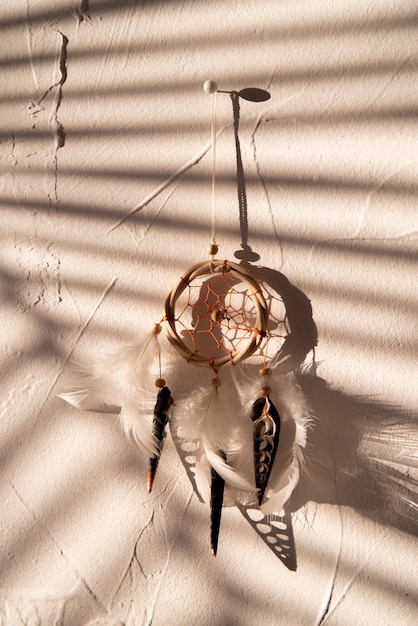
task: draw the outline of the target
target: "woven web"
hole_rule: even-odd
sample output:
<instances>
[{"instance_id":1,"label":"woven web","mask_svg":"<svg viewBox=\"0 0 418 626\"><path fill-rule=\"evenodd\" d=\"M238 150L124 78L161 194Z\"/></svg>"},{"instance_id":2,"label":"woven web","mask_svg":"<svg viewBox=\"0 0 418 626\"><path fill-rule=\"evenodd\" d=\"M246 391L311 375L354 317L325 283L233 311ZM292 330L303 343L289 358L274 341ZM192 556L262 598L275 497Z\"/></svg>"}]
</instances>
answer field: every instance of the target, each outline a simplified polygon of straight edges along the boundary
<instances>
[{"instance_id":1,"label":"woven web","mask_svg":"<svg viewBox=\"0 0 418 626\"><path fill-rule=\"evenodd\" d=\"M250 337L254 328L256 319L256 309L247 286L230 275L223 273L210 275L202 284L201 277L192 280L176 304L176 325L177 331L193 355L198 355L208 360L225 356L241 349Z\"/></svg>"},{"instance_id":2,"label":"woven web","mask_svg":"<svg viewBox=\"0 0 418 626\"><path fill-rule=\"evenodd\" d=\"M191 355L197 355L208 360L230 356L244 348L251 337L256 324L257 312L254 300L255 292L237 278L226 272L209 275L202 283L202 276L192 280L176 302L175 323L177 332L190 351ZM282 335L287 334L284 324L284 314L282 309L283 322L280 322ZM277 328L276 321L273 326Z\"/></svg>"}]
</instances>

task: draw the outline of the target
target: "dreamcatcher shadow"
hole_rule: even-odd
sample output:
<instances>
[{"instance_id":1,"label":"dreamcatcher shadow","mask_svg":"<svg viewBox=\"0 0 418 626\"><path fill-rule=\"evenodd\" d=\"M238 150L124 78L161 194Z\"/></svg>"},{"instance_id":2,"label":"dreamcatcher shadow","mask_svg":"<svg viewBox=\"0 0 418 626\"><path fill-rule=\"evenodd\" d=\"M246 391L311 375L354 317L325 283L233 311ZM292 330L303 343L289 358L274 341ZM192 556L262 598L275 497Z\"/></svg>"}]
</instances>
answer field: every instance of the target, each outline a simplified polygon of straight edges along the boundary
<instances>
[{"instance_id":1,"label":"dreamcatcher shadow","mask_svg":"<svg viewBox=\"0 0 418 626\"><path fill-rule=\"evenodd\" d=\"M306 471L289 505L289 512L297 512L309 502L330 504L350 507L362 515L384 526L394 528L418 537L418 491L416 442L418 438L418 425L412 414L400 407L392 406L368 397L356 397L331 388L325 381L314 373L305 372L298 375L298 382L313 409L315 416L310 429L308 445L305 454Z\"/></svg>"}]
</instances>

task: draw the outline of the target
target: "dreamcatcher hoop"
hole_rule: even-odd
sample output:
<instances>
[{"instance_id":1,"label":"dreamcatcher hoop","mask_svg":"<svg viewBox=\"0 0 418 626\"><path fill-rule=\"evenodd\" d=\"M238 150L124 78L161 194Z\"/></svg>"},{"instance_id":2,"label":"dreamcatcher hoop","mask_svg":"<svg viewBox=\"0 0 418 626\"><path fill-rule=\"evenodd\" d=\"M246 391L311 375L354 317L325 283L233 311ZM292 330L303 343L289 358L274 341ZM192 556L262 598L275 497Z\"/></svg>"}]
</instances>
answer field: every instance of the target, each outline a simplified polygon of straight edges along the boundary
<instances>
[{"instance_id":1,"label":"dreamcatcher hoop","mask_svg":"<svg viewBox=\"0 0 418 626\"><path fill-rule=\"evenodd\" d=\"M167 338L177 351L188 361L200 366L216 369L228 363L235 364L251 356L257 349L266 336L269 314L267 305L259 284L252 274L242 267L232 262L224 260L211 260L194 265L188 270L168 294L165 303L165 317ZM238 349L231 349L228 354L215 358L208 358L199 353L199 350L192 350L179 335L176 323L178 319L175 311L178 300L194 279L206 276L211 277L218 275L225 276L226 273L244 284L249 292L247 296L254 306L256 316L253 328L248 333L248 337L240 341L243 345ZM218 323L215 318L214 323Z\"/></svg>"}]
</instances>

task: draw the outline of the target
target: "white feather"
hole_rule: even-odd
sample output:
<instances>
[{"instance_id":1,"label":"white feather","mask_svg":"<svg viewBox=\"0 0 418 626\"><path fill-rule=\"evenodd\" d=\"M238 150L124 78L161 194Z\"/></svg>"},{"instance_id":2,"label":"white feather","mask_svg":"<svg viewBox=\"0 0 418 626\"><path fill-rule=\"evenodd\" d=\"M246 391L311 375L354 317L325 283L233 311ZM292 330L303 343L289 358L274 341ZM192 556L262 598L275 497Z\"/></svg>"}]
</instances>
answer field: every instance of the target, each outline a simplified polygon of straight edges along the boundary
<instances>
[{"instance_id":1,"label":"white feather","mask_svg":"<svg viewBox=\"0 0 418 626\"><path fill-rule=\"evenodd\" d=\"M156 388L153 382L156 376L152 376L152 372L158 358L158 347L155 335L151 334L140 344L123 348L117 352L93 361L88 369L76 364L73 384L70 390L59 396L77 408L99 411L112 412L120 412L120 421L126 436L132 438L140 448L150 455L158 454L158 443L152 432L151 422L156 398Z\"/></svg>"},{"instance_id":2,"label":"white feather","mask_svg":"<svg viewBox=\"0 0 418 626\"><path fill-rule=\"evenodd\" d=\"M196 488L200 496L204 502L209 502L211 493L211 466L206 454L203 446L199 446L196 456L195 477Z\"/></svg>"},{"instance_id":3,"label":"white feather","mask_svg":"<svg viewBox=\"0 0 418 626\"><path fill-rule=\"evenodd\" d=\"M236 456L236 442L239 437L239 431L237 419L238 413L238 405L231 402L226 386L222 384L222 388L215 388L209 391L201 388L189 398L177 400L173 416L175 434L181 441L194 440L198 442L195 473L196 488L204 501L208 501L210 497L211 473L212 467L227 484L236 489L255 492L256 488L252 478L248 479L231 466L229 459ZM221 451L226 455L226 462L220 453Z\"/></svg>"},{"instance_id":4,"label":"white feather","mask_svg":"<svg viewBox=\"0 0 418 626\"><path fill-rule=\"evenodd\" d=\"M266 497L260 508L265 515L274 513L283 515L285 506L289 500L297 485L301 474L303 459L299 450L295 450L291 462L283 471L276 481L273 488L269 489Z\"/></svg>"},{"instance_id":5,"label":"white feather","mask_svg":"<svg viewBox=\"0 0 418 626\"><path fill-rule=\"evenodd\" d=\"M57 395L62 399L76 408L81 410L85 410L117 414L120 412L121 406L105 401L102 387L102 383L94 372L94 364L91 365L90 372L88 368L77 362L72 362L72 384L70 390Z\"/></svg>"}]
</instances>

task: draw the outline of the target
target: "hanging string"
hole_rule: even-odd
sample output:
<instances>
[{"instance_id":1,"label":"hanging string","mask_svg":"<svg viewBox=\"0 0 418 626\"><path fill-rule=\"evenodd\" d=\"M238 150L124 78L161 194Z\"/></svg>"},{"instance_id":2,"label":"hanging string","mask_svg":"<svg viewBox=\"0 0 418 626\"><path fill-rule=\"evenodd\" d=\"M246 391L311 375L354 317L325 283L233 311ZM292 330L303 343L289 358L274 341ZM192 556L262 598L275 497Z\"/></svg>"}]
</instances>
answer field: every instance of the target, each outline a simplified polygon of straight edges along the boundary
<instances>
[{"instance_id":1,"label":"hanging string","mask_svg":"<svg viewBox=\"0 0 418 626\"><path fill-rule=\"evenodd\" d=\"M211 129L212 151L211 178L212 201L211 204L211 243L216 246L216 227L215 204L215 195L216 173L216 148L217 126L217 91L211 94Z\"/></svg>"},{"instance_id":2,"label":"hanging string","mask_svg":"<svg viewBox=\"0 0 418 626\"><path fill-rule=\"evenodd\" d=\"M208 80L204 83L203 88L206 93L211 95L211 136L212 152L211 175L211 188L212 193L211 206L211 243L208 247L208 253L211 257L213 261L218 250L216 242L215 202L216 163L216 147L217 125L217 82L210 80Z\"/></svg>"},{"instance_id":3,"label":"hanging string","mask_svg":"<svg viewBox=\"0 0 418 626\"><path fill-rule=\"evenodd\" d=\"M239 215L241 235L241 250L235 252L235 256L241 260L247 262L253 262L260 259L260 256L252 250L248 243L248 221L247 202L244 171L243 167L239 137L239 127L240 109L239 98L254 102L261 102L269 99L270 95L267 91L256 88L249 88L243 89L238 92L232 91L218 90L217 83L211 80L207 80L202 87L206 93L211 95L212 167L212 225L211 244L207 249L213 260L218 248L216 242L215 213L215 192L216 170L216 147L217 125L217 93L225 93L229 94L232 102L233 112L234 134L236 153L237 179L237 186L239 210Z\"/></svg>"}]
</instances>

